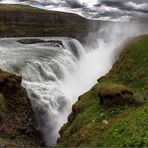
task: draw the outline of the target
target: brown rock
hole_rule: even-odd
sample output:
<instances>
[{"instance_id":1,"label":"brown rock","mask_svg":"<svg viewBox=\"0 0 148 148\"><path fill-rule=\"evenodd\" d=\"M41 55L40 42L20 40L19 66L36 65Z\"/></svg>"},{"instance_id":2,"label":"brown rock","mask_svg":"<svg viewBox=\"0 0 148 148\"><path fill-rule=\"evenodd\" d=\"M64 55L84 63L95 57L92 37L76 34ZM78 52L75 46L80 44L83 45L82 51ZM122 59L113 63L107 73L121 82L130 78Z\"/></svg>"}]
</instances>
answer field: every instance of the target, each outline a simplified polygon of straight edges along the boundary
<instances>
[{"instance_id":1,"label":"brown rock","mask_svg":"<svg viewBox=\"0 0 148 148\"><path fill-rule=\"evenodd\" d=\"M0 145L3 145L7 147L11 144L11 147L39 147L42 141L41 140L41 133L35 127L35 122L33 114L27 94L26 90L21 86L21 82L22 78L13 74L8 73L0 70L0 136L1 140L0 141Z\"/></svg>"},{"instance_id":2,"label":"brown rock","mask_svg":"<svg viewBox=\"0 0 148 148\"><path fill-rule=\"evenodd\" d=\"M98 96L100 100L100 105L104 107L111 107L115 105L131 104L129 103L133 102L133 94L131 90L130 90L126 87L122 85L114 84L110 83L112 84L105 84L100 86L98 90Z\"/></svg>"}]
</instances>

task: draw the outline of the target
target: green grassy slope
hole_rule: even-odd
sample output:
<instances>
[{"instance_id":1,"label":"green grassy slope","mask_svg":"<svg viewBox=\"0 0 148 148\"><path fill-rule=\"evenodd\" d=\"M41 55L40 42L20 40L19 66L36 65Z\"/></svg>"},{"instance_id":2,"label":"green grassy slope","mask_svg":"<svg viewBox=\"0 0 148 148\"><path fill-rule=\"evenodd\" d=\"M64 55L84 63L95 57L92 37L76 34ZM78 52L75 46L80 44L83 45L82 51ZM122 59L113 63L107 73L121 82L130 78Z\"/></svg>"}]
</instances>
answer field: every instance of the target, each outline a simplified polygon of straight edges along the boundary
<instances>
[{"instance_id":1,"label":"green grassy slope","mask_svg":"<svg viewBox=\"0 0 148 148\"><path fill-rule=\"evenodd\" d=\"M61 137L58 141L57 146L86 146L109 147L148 147L148 105L147 101L148 97L148 88L147 84L148 80L148 35L144 35L134 39L128 44L124 47L117 61L113 66L110 72L105 76L98 80L100 82L94 86L91 90L80 96L78 101L73 105L73 111L69 117L69 122L63 126L60 131ZM103 84L107 84L107 83L111 84L114 83L128 87L132 90L134 94L134 98L138 103L120 106L115 106L111 108L107 109L102 108L99 104L98 92L98 88Z\"/></svg>"},{"instance_id":2,"label":"green grassy slope","mask_svg":"<svg viewBox=\"0 0 148 148\"><path fill-rule=\"evenodd\" d=\"M28 6L12 4L0 4L0 36L3 37L22 37L27 36L25 37L32 36L67 36L79 39L80 41L87 34L89 30L89 26L92 22L97 24L101 23L99 21L95 22L96 21L90 21L76 14L68 13L53 11L49 11Z\"/></svg>"}]
</instances>

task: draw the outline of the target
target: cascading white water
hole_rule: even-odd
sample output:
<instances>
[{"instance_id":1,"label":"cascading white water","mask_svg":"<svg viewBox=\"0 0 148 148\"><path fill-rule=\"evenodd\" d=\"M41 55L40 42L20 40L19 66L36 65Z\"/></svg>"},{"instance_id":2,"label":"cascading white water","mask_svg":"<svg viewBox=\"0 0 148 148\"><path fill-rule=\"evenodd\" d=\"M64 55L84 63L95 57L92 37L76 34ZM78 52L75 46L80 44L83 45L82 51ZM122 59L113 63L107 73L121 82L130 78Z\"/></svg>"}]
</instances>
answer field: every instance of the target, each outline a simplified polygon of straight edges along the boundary
<instances>
[{"instance_id":1,"label":"cascading white water","mask_svg":"<svg viewBox=\"0 0 148 148\"><path fill-rule=\"evenodd\" d=\"M31 101L34 112L38 123L38 127L42 130L47 145L51 146L55 144L57 139L59 136L58 132L61 126L67 121L67 117L71 111L71 107L73 103L77 100L78 96L88 90L96 81L96 79L108 72L114 62L115 52L119 46L126 39L131 36L139 34L138 29L132 27L130 31L124 29L124 26L112 24L108 26L104 27L97 32L97 39L94 45L87 47L83 47L77 40L69 38L40 38L46 40L55 40L62 41L63 45L59 44L44 43L28 44L21 44L16 42L19 38L4 39L0 39L0 61L1 59L0 67L1 69L21 75L22 75L23 79L22 85L26 88ZM93 34L92 37L93 40Z\"/></svg>"},{"instance_id":2,"label":"cascading white water","mask_svg":"<svg viewBox=\"0 0 148 148\"><path fill-rule=\"evenodd\" d=\"M69 38L44 38L44 40L61 40L63 45L56 43L45 43L25 45L21 44L17 42L18 38L13 38L9 39L0 39L0 49L1 53L0 57L1 61L0 66L3 70L9 71L17 74L22 75L23 79L22 85L26 88L29 96L31 100L32 105L38 124L39 128L44 132L45 140L48 145L52 145L55 143L58 136L58 131L63 122L65 122L67 117L65 115L68 110L69 113L70 109L68 102L68 98L66 98L65 93L62 89L62 85L64 81L69 74L73 72L76 67L78 61L83 55L84 50L81 45L77 40Z\"/></svg>"}]
</instances>

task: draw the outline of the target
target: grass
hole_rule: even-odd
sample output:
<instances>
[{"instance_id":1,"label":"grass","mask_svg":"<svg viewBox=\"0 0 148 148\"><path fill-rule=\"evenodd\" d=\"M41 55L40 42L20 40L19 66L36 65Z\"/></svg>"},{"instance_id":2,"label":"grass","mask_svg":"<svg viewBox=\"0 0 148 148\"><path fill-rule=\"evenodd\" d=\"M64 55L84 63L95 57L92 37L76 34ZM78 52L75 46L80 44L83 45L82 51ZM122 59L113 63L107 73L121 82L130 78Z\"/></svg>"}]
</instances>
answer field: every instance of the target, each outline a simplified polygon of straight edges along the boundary
<instances>
[{"instance_id":1,"label":"grass","mask_svg":"<svg viewBox=\"0 0 148 148\"><path fill-rule=\"evenodd\" d=\"M117 94L119 94L123 91L129 91L130 93L130 89L125 86L113 83L103 83L102 85L98 85L100 86L96 89L98 89L98 93L103 95L104 96L108 94L112 95L113 96Z\"/></svg>"},{"instance_id":2,"label":"grass","mask_svg":"<svg viewBox=\"0 0 148 148\"><path fill-rule=\"evenodd\" d=\"M148 64L148 35L144 35L133 39L123 49L117 61L109 73L101 79L99 81L91 90L80 96L78 101L74 104L73 109L73 113L69 117L69 122L63 126L60 132L62 137L58 141L57 147L61 146L63 147L68 146L73 147L77 146L94 147L148 147L148 117L147 88L148 76L147 72ZM98 87L108 83L113 84L120 86L124 85L133 91L135 100L140 104L127 104L120 106L113 107L108 109L105 109L99 106L99 99L97 94L98 92Z\"/></svg>"},{"instance_id":3,"label":"grass","mask_svg":"<svg viewBox=\"0 0 148 148\"><path fill-rule=\"evenodd\" d=\"M98 144L98 145L102 144L102 146L109 147L107 146L120 147L147 147L148 145L148 124L147 126L148 120L148 104L146 104L138 108L126 118L125 119L121 119L117 122L119 123L115 123L108 127L108 128L103 135L102 141L99 143Z\"/></svg>"},{"instance_id":4,"label":"grass","mask_svg":"<svg viewBox=\"0 0 148 148\"><path fill-rule=\"evenodd\" d=\"M15 10L20 11L20 10L23 11L21 10L33 12L36 12L40 9L35 9L37 8L33 7L26 5L12 4L0 4L0 11L17 11ZM41 9L40 8L41 11L39 12L45 12L45 10Z\"/></svg>"},{"instance_id":5,"label":"grass","mask_svg":"<svg viewBox=\"0 0 148 148\"><path fill-rule=\"evenodd\" d=\"M147 83L148 81L147 73L148 69L148 42L147 35L146 35L135 39L136 40L130 41L133 43L130 43L125 47L120 56L118 61L116 63L112 69L102 81L106 80L107 81L113 81L119 83L121 83L133 88L136 91L144 93L147 93L148 89ZM122 66L117 66L120 65Z\"/></svg>"}]
</instances>

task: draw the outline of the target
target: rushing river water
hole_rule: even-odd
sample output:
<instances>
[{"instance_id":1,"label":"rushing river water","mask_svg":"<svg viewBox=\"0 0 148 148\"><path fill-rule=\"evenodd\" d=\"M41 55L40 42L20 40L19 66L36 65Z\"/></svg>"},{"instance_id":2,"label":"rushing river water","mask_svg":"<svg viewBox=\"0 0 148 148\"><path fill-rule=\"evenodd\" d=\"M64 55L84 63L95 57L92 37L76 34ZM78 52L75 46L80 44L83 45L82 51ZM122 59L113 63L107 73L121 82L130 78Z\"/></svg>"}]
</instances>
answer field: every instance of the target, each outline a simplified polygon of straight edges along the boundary
<instances>
[{"instance_id":1,"label":"rushing river water","mask_svg":"<svg viewBox=\"0 0 148 148\"><path fill-rule=\"evenodd\" d=\"M139 34L135 29L131 28L130 33L129 33L128 29L124 30L124 28L118 26L112 25L114 26L108 26L100 29L95 37L96 42L91 46L82 46L77 40L70 38L61 37L47 38L39 38L46 41L49 40L56 41L52 43L48 42L32 44L22 44L17 41L21 38L0 38L0 68L7 71L21 75L23 78L22 84L27 90L32 106L34 112L38 123L38 128L43 132L45 140L47 145L54 145L56 141L59 136L58 132L62 125L67 121L67 117L71 111L71 106L76 102L79 95L80 95L92 87L96 83L96 79L108 72L112 66L114 62L115 57L118 52L118 48L128 37ZM94 36L92 35L92 41Z\"/></svg>"}]
</instances>

